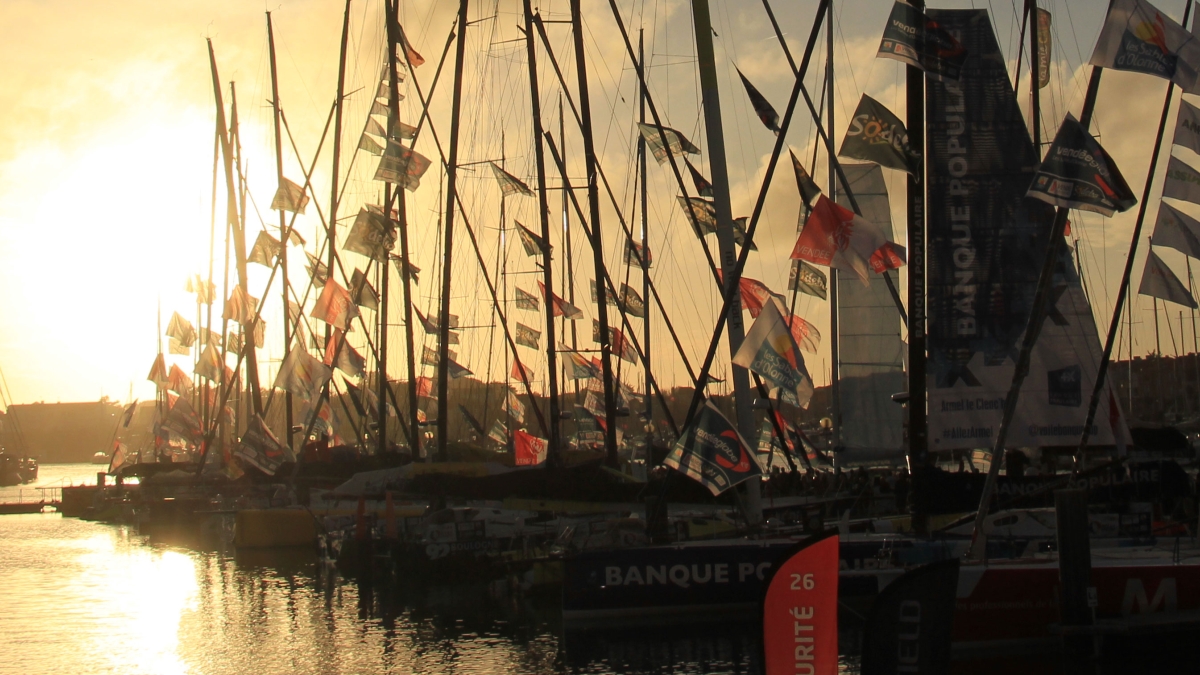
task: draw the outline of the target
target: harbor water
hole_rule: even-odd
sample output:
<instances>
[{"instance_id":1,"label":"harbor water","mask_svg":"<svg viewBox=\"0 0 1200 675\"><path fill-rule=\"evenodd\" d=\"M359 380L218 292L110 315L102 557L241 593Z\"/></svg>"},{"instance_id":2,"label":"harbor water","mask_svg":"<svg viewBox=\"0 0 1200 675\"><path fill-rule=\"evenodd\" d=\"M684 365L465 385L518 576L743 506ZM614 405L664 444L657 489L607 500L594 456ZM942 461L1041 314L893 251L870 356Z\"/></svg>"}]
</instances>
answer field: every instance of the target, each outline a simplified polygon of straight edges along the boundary
<instances>
[{"instance_id":1,"label":"harbor water","mask_svg":"<svg viewBox=\"0 0 1200 675\"><path fill-rule=\"evenodd\" d=\"M185 537L144 535L131 526L87 522L50 512L0 517L0 586L6 591L5 611L0 612L0 643L5 645L0 674L67 673L257 675L308 673L337 674L396 673L591 673L760 673L759 628L751 625L678 626L650 630L611 630L581 633L563 631L557 597L525 597L471 584L469 579L456 589L398 589L361 586L324 566L307 550L241 552L211 541L187 541ZM43 465L36 486L94 483L98 465ZM0 500L31 499L31 486L0 489Z\"/></svg>"}]
</instances>

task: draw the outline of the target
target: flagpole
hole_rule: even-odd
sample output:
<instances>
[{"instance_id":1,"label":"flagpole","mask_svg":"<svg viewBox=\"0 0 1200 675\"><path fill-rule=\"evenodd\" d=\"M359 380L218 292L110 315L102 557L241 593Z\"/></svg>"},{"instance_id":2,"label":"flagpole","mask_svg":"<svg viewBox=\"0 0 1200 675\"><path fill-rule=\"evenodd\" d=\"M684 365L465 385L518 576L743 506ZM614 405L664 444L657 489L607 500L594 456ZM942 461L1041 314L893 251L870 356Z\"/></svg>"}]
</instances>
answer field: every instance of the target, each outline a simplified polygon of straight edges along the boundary
<instances>
[{"instance_id":1,"label":"flagpole","mask_svg":"<svg viewBox=\"0 0 1200 675\"><path fill-rule=\"evenodd\" d=\"M1080 465L1087 444L1105 382L1110 359L1119 326L1120 314L1127 297L1138 242L1144 222L1156 168L1169 115L1170 108L1175 86L1174 82L1168 82L1155 143L1152 152L1143 194L1134 228L1123 274L1118 290L1103 353L1101 357L1082 432L1075 456L1075 464ZM1187 0L1182 25L1187 25L1192 9L1192 1ZM1132 377L1129 388L1132 401ZM1132 348L1130 369L1132 374Z\"/></svg>"},{"instance_id":2,"label":"flagpole","mask_svg":"<svg viewBox=\"0 0 1200 675\"><path fill-rule=\"evenodd\" d=\"M916 176L909 174L906 181L907 193L908 257L908 405L908 461L914 484L919 480L917 476L928 465L927 370L926 333L927 327L926 266L926 218L925 181L921 179L925 166L925 74L921 69L911 65L906 65L906 121L910 144L920 152L920 167ZM928 530L928 515L918 508L912 515L913 530L924 535ZM924 12L924 0L914 0L912 4L919 11ZM924 500L915 500L918 505Z\"/></svg>"},{"instance_id":3,"label":"flagpole","mask_svg":"<svg viewBox=\"0 0 1200 675\"><path fill-rule=\"evenodd\" d=\"M460 0L458 19L455 70L452 100L451 125L447 165L444 242L442 266L443 277L441 290L438 353L438 396L437 443L438 461L448 461L449 390L449 356L448 343L450 304L450 289L452 277L453 231L455 220L455 207L458 168L459 122L462 105L462 92L468 5L468 0Z\"/></svg>"},{"instance_id":4,"label":"flagpole","mask_svg":"<svg viewBox=\"0 0 1200 675\"><path fill-rule=\"evenodd\" d=\"M653 459L652 452L654 431L651 364L651 316L648 305L650 297L648 215L647 187L648 183L647 158L647 147L644 135L638 134L638 150L641 194L640 213L642 236L641 241L642 249L638 259L641 264L643 279L643 301L646 305L643 320L643 343L645 347L645 396L646 440L647 464L652 463ZM639 122L646 124L646 104L647 92L645 86L639 82ZM643 39L644 29L639 29L639 62L644 71L646 66L644 52Z\"/></svg>"},{"instance_id":5,"label":"flagpole","mask_svg":"<svg viewBox=\"0 0 1200 675\"><path fill-rule=\"evenodd\" d=\"M282 137L276 59L271 12L266 12L269 48L269 58L272 94L272 107L274 122L274 135L278 190L283 190L284 184L282 149ZM287 224L282 202L279 212L281 239L279 258L280 264L283 310L283 331L285 358L291 343L289 301L289 283L287 253L288 242L282 238L287 232ZM293 396L290 390L284 391L286 443L289 449L294 451L293 428ZM320 400L311 403L319 406Z\"/></svg>"},{"instance_id":6,"label":"flagpole","mask_svg":"<svg viewBox=\"0 0 1200 675\"><path fill-rule=\"evenodd\" d=\"M1192 359L1196 375L1195 380L1197 392L1200 393L1200 341L1197 337L1196 308L1192 308L1191 312L1193 332L1193 348ZM1185 262L1187 266L1187 270L1189 282L1189 290L1195 298L1195 286L1189 256L1185 256ZM1182 339L1182 329L1181 331L1181 341Z\"/></svg>"},{"instance_id":7,"label":"flagpole","mask_svg":"<svg viewBox=\"0 0 1200 675\"><path fill-rule=\"evenodd\" d=\"M1039 35L1038 12L1036 0L1026 0L1026 21L1031 28L1029 32L1030 40L1030 63L1031 75L1030 79L1031 91L1031 122L1032 138L1035 150L1039 158L1041 157L1040 102L1040 80Z\"/></svg>"},{"instance_id":8,"label":"flagpole","mask_svg":"<svg viewBox=\"0 0 1200 675\"><path fill-rule=\"evenodd\" d=\"M830 349L831 359L830 380L831 403L831 448L835 465L837 465L841 443L841 423L839 345L839 326L838 317L839 305L838 270L830 266L829 289L828 288L830 316ZM834 86L834 13L832 5L826 17L826 56L827 118L828 138L832 139L834 132ZM828 187L831 199L836 203L838 185L835 165L836 161L832 146L828 146Z\"/></svg>"},{"instance_id":9,"label":"flagpole","mask_svg":"<svg viewBox=\"0 0 1200 675\"><path fill-rule=\"evenodd\" d=\"M542 109L534 39L531 2L524 0L524 17L531 103L531 115L537 185L538 213L541 234L545 248L543 252L543 280L548 293L553 293L552 252L544 151L543 137ZM558 336L555 329L553 311L546 311L546 346L549 405L549 430L547 463L559 464L563 456L557 356L557 346ZM536 406L531 396L530 404ZM507 283L504 289L507 296Z\"/></svg>"}]
</instances>

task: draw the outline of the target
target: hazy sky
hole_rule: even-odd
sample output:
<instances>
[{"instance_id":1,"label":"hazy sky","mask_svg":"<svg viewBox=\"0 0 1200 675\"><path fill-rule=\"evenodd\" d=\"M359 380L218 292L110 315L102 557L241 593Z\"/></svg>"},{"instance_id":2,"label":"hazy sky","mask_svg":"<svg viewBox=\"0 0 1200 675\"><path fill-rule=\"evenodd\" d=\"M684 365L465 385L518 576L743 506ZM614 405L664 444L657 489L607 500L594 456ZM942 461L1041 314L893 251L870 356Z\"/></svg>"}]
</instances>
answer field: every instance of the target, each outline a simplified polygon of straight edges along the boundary
<instances>
[{"instance_id":1,"label":"hazy sky","mask_svg":"<svg viewBox=\"0 0 1200 675\"><path fill-rule=\"evenodd\" d=\"M0 97L5 101L0 139L0 363L15 402L87 400L154 396L145 376L159 348L158 306L164 330L173 311L196 322L197 304L182 288L188 275L208 272L212 194L214 107L205 37L213 40L227 107L231 79L236 84L252 202L247 217L248 244L265 224L278 230L278 214L267 210L276 184L265 11L274 19L281 102L305 168L311 163L335 95L342 5L338 0L249 3L243 1L94 3L50 0L0 3L0 20L11 29L1 45ZM527 75L519 2L471 2L459 163L497 160L524 181L534 184ZM783 113L792 78L760 4L712 1L712 7L734 216L750 214L774 136L757 122L736 77L735 63ZM606 1L584 0L587 64L597 147L606 174L631 226L637 228L632 193L636 80ZM699 363L715 316L717 293L677 204L669 167L650 162L650 233L656 279L692 362ZM459 360L476 372L500 375L504 365L499 336L493 331L489 297L463 226L469 220L491 275L496 267L499 236L500 191L486 166L459 174L465 212L457 218L452 302L465 327ZM689 2L617 2L629 30L644 29L652 92L663 120L705 148ZM873 57L891 4L888 0L836 2L837 134L864 91L903 115L902 66ZM355 150L384 51L380 0L354 0L341 169L353 161L338 221L379 198L381 185L370 180L376 159ZM1110 72L1102 85L1094 129L1140 197L1165 83L1149 77ZM1054 15L1054 80L1042 99L1047 139L1067 109L1078 113L1089 58L1107 3L1042 1ZM1105 326L1134 220L1131 213L1110 220L1091 215L1071 218L1095 310ZM416 299L423 312L434 306L439 272L441 176L434 137L424 130L416 148L435 163L408 201L415 261L423 270ZM788 166L775 176L747 274L784 291L799 202ZM402 2L404 28L427 62L414 75L427 92L454 19L457 2ZM588 316L578 324L580 347L591 348L590 252L571 213L577 303ZM1018 25L1010 2L940 2L935 6L988 8L1011 70L1015 69ZM268 383L283 356L279 281L267 293L268 345L260 352L262 379ZM798 57L811 27L816 2L774 3L792 50ZM534 266L509 231L506 289L536 290ZM557 134L559 86L540 43L538 47L544 124ZM433 103L433 129L445 150L449 137L452 48ZM616 213L606 203L602 224L610 272L618 284L626 278ZM390 376L405 378L397 275L392 272ZM328 214L332 139L326 139L312 179L321 212ZM574 54L567 26L550 23L550 40L574 92ZM654 340L663 384L683 383L687 375L667 340ZM565 142L572 183L582 184L582 146L568 107ZM537 228L536 200L515 196L505 200L506 217ZM799 112L787 140L800 156L811 157L812 122ZM1138 302L1138 354L1153 348L1150 302ZM222 284L224 179L218 182L215 279ZM797 310L827 334L828 308L806 297ZM320 223L312 204L296 225L314 252ZM414 125L421 109L410 77L401 117ZM302 184L304 171L284 136L285 175ZM828 368L828 340L808 363L820 385ZM886 170L896 213L903 207L902 175ZM251 295L262 296L269 271L251 264ZM539 3L546 19L566 19L566 1ZM511 320L543 328L539 315L510 309ZM558 280L567 249L556 232L554 263ZM561 190L550 196L553 225L559 227ZM1160 254L1183 276L1183 256L1169 251ZM543 360L526 349L522 359L537 370ZM813 90L824 57L820 54L808 79ZM304 255L291 250L292 270L303 270ZM346 265L364 267L365 259L348 254ZM1193 341L1189 314L1184 316L1186 343ZM1027 106L1027 74L1017 95ZM191 357L171 358L190 372ZM1160 8L1178 18L1177 1ZM351 342L366 352L360 331ZM709 175L706 155L696 165Z\"/></svg>"}]
</instances>

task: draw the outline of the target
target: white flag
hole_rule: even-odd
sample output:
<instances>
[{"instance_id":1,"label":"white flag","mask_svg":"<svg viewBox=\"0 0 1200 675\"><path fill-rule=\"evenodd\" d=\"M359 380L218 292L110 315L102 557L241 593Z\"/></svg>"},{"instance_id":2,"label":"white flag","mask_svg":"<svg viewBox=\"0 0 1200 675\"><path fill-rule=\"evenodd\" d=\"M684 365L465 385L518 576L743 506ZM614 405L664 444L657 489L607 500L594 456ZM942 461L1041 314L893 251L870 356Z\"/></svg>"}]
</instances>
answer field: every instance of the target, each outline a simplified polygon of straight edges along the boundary
<instances>
[{"instance_id":1,"label":"white flag","mask_svg":"<svg viewBox=\"0 0 1200 675\"><path fill-rule=\"evenodd\" d=\"M1200 204L1200 173L1181 160L1171 156L1165 178L1162 196Z\"/></svg>"},{"instance_id":2,"label":"white flag","mask_svg":"<svg viewBox=\"0 0 1200 675\"><path fill-rule=\"evenodd\" d=\"M1160 202L1159 212L1152 239L1154 245L1172 248L1181 252L1191 257L1200 259L1200 221L1176 209L1165 202Z\"/></svg>"},{"instance_id":3,"label":"white flag","mask_svg":"<svg viewBox=\"0 0 1200 675\"><path fill-rule=\"evenodd\" d=\"M1153 297L1169 301L1195 309L1198 305L1192 296L1180 281L1159 257L1151 249L1148 253L1145 269L1139 289L1139 294Z\"/></svg>"},{"instance_id":4,"label":"white flag","mask_svg":"<svg viewBox=\"0 0 1200 675\"><path fill-rule=\"evenodd\" d=\"M1177 146L1185 147L1200 154L1200 109L1185 100L1181 100L1177 120L1177 124L1174 135L1173 144Z\"/></svg>"},{"instance_id":5,"label":"white flag","mask_svg":"<svg viewBox=\"0 0 1200 675\"><path fill-rule=\"evenodd\" d=\"M331 377L332 370L316 358L308 354L306 350L299 346L293 346L282 363L273 386L288 391L306 401L315 400Z\"/></svg>"},{"instance_id":6,"label":"white flag","mask_svg":"<svg viewBox=\"0 0 1200 675\"><path fill-rule=\"evenodd\" d=\"M1145 0L1113 0L1090 61L1091 65L1152 75L1172 81L1188 93L1197 93L1198 71L1200 67L1200 42L1175 21Z\"/></svg>"}]
</instances>

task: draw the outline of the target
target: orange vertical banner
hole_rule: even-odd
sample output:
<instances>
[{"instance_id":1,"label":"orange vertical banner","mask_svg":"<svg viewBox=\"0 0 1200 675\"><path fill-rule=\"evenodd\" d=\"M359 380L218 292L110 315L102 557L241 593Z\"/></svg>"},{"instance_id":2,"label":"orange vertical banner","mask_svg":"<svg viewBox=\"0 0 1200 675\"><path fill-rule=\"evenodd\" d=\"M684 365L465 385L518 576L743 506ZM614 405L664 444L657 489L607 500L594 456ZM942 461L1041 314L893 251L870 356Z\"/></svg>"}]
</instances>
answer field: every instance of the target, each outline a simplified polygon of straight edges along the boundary
<instances>
[{"instance_id":1,"label":"orange vertical banner","mask_svg":"<svg viewBox=\"0 0 1200 675\"><path fill-rule=\"evenodd\" d=\"M765 675L836 675L838 666L838 632L837 623L839 538L834 531L805 542L781 564L776 566L768 584L763 603L764 655Z\"/></svg>"}]
</instances>

